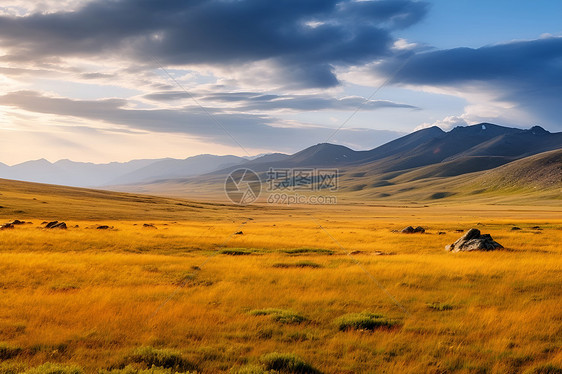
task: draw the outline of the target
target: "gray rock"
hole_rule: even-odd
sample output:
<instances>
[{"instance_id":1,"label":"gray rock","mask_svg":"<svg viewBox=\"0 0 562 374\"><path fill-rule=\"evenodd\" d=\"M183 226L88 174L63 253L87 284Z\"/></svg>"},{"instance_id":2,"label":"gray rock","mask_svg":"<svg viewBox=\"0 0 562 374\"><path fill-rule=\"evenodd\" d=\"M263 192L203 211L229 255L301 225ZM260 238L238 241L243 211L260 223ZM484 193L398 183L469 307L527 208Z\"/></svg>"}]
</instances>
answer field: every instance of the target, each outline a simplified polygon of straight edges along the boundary
<instances>
[{"instance_id":1,"label":"gray rock","mask_svg":"<svg viewBox=\"0 0 562 374\"><path fill-rule=\"evenodd\" d=\"M503 246L493 240L489 234L481 234L479 229L472 228L468 231L460 238L454 243L445 247L446 250L451 252L468 251L480 250L484 251L488 251L503 248Z\"/></svg>"},{"instance_id":2,"label":"gray rock","mask_svg":"<svg viewBox=\"0 0 562 374\"><path fill-rule=\"evenodd\" d=\"M415 228L411 227L413 226L409 226L399 231L402 233L425 233L425 229L423 227L419 226Z\"/></svg>"},{"instance_id":3,"label":"gray rock","mask_svg":"<svg viewBox=\"0 0 562 374\"><path fill-rule=\"evenodd\" d=\"M62 229L66 230L67 228L67 226L65 222L62 222L55 221L48 223L46 226L47 229Z\"/></svg>"}]
</instances>

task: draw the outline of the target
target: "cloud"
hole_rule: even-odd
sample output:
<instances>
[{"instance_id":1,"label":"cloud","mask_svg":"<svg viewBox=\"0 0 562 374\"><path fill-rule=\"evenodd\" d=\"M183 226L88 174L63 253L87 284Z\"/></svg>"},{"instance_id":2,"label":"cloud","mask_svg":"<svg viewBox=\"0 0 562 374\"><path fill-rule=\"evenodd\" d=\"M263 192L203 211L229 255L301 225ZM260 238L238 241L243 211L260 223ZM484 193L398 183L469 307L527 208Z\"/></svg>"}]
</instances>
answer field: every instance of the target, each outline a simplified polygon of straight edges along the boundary
<instances>
[{"instance_id":1,"label":"cloud","mask_svg":"<svg viewBox=\"0 0 562 374\"><path fill-rule=\"evenodd\" d=\"M418 126L414 129L415 131L430 127L437 126L446 131L450 130L458 126L466 126L470 124L463 118L456 116L448 116L441 120L430 123L424 123Z\"/></svg>"},{"instance_id":2,"label":"cloud","mask_svg":"<svg viewBox=\"0 0 562 374\"><path fill-rule=\"evenodd\" d=\"M493 112L511 122L524 121L539 121L543 124L555 129L562 129L562 107L559 102L562 95L562 37L546 36L537 40L517 41L478 48L458 48L420 53L412 52L403 53L394 58L373 66L374 75L379 76L393 73L397 62L406 61L405 66L392 78L392 83L421 88L433 87L468 99L470 105L466 114L472 117L488 117Z\"/></svg>"},{"instance_id":3,"label":"cloud","mask_svg":"<svg viewBox=\"0 0 562 374\"><path fill-rule=\"evenodd\" d=\"M243 112L283 110L300 111L319 111L323 110L346 111L353 111L359 108L364 111L381 109L386 108L395 108L416 110L420 108L411 105L384 100L368 100L358 96L338 98L321 95L290 95L270 94L254 92L235 92L231 93L221 93L201 94L197 95L199 100L211 103L224 103L228 104L230 109ZM182 91L175 91L171 92L161 92L145 95L144 97L150 100L166 102L178 100L191 99L191 95Z\"/></svg>"},{"instance_id":4,"label":"cloud","mask_svg":"<svg viewBox=\"0 0 562 374\"><path fill-rule=\"evenodd\" d=\"M2 59L11 61L55 60L66 57L85 57L98 58L105 55L117 55L144 65L154 66L154 57L166 65L187 66L228 66L266 62L275 69L276 78L284 81L290 88L333 87L339 83L335 71L335 67L360 65L391 54L394 40L391 34L394 30L410 26L424 17L428 8L427 3L409 0L356 1L352 0L294 0L274 1L252 0L114 0L110 1L92 1L72 12L33 13L18 17L6 15L0 17L0 45L9 51Z\"/></svg>"},{"instance_id":5,"label":"cloud","mask_svg":"<svg viewBox=\"0 0 562 374\"><path fill-rule=\"evenodd\" d=\"M208 109L204 112L201 108L188 107L177 109L128 109L126 100L118 99L90 100L78 100L45 96L33 91L19 91L0 96L0 105L12 107L31 112L62 116L69 116L91 121L123 126L131 130L141 130L150 133L171 133L184 134L197 139L213 143L231 146L235 145L233 139L244 147L250 149L266 149L289 152L294 152L315 143L324 141L334 132L333 128L321 126L297 126L284 123L266 115L225 113L217 109ZM393 131L349 128L343 129L336 134L335 141L362 149L369 149L396 138L403 134ZM211 116L206 112L212 112Z\"/></svg>"}]
</instances>

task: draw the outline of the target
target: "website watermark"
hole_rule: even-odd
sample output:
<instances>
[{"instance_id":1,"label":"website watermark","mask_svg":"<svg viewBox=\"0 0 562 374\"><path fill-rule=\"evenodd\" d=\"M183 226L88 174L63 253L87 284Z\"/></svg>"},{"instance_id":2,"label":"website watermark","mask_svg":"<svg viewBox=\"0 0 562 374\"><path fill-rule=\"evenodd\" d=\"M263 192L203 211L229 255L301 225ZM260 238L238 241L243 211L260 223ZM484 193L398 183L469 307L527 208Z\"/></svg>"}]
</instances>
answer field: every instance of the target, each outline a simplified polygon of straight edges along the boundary
<instances>
[{"instance_id":1,"label":"website watermark","mask_svg":"<svg viewBox=\"0 0 562 374\"><path fill-rule=\"evenodd\" d=\"M269 204L281 204L286 205L297 204L320 205L337 205L337 197L330 193L339 190L339 170L328 168L271 168L261 176L251 169L243 168L235 170L228 175L225 181L225 193L232 202L239 205L248 205L257 201L265 190L265 201Z\"/></svg>"}]
</instances>

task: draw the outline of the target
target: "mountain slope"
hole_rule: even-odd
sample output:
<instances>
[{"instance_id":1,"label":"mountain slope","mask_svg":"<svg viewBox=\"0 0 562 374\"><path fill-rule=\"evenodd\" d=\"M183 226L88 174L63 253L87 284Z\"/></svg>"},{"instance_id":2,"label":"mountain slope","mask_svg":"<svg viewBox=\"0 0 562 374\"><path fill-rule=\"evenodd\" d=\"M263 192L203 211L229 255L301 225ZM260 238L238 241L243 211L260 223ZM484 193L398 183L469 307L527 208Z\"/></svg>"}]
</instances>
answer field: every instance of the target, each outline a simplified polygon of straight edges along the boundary
<instances>
[{"instance_id":1,"label":"mountain slope","mask_svg":"<svg viewBox=\"0 0 562 374\"><path fill-rule=\"evenodd\" d=\"M487 189L526 188L541 189L556 188L560 189L560 195L562 198L562 149L546 152L524 158L483 173L474 182Z\"/></svg>"},{"instance_id":2,"label":"mountain slope","mask_svg":"<svg viewBox=\"0 0 562 374\"><path fill-rule=\"evenodd\" d=\"M366 152L361 160L363 163L377 160L397 154L409 152L426 143L434 140L443 138L447 133L436 126L419 130Z\"/></svg>"}]
</instances>

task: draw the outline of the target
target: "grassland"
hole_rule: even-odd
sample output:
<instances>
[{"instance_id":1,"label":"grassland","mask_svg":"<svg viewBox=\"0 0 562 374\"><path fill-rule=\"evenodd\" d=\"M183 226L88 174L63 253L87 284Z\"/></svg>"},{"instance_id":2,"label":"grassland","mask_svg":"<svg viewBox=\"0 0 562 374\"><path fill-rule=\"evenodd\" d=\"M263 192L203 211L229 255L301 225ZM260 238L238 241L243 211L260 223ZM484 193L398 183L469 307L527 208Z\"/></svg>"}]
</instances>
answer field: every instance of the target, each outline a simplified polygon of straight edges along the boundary
<instances>
[{"instance_id":1,"label":"grassland","mask_svg":"<svg viewBox=\"0 0 562 374\"><path fill-rule=\"evenodd\" d=\"M158 372L236 372L357 373L362 372L431 373L554 373L562 371L562 207L558 206L422 205L417 204L371 205L362 203L317 207L236 206L0 181L0 221L19 219L34 222L0 232L0 373L105 371L138 372L153 365L165 367ZM507 249L494 252L450 254L443 248L461 235L455 231L473 227L490 234ZM69 230L45 230L40 222L57 219L66 221ZM409 225L426 227L426 233L409 235L392 232ZM114 227L108 230L95 229L99 225Z\"/></svg>"}]
</instances>

